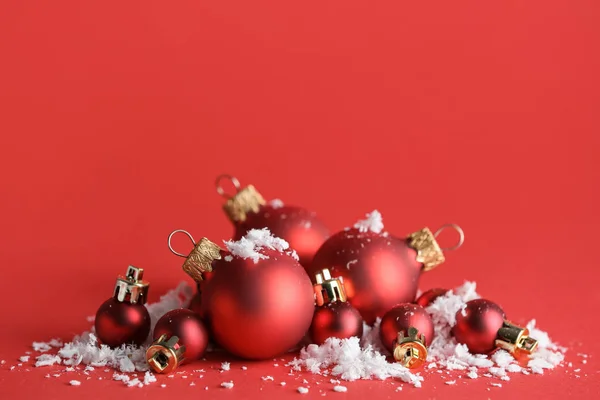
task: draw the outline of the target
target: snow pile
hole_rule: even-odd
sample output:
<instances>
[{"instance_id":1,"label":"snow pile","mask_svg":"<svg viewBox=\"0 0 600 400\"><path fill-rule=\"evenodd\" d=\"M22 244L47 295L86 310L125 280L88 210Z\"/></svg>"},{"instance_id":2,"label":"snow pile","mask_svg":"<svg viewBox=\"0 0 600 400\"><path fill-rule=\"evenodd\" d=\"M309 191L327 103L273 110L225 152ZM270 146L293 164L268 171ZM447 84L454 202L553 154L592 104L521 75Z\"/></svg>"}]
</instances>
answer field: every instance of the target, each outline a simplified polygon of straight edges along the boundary
<instances>
[{"instance_id":1,"label":"snow pile","mask_svg":"<svg viewBox=\"0 0 600 400\"><path fill-rule=\"evenodd\" d=\"M227 249L232 255L245 259L251 258L256 264L259 259L269 259L267 255L261 253L260 251L266 249L278 251L282 253L289 248L288 242L272 235L268 228L261 229L252 229L248 231L244 237L237 241L223 241ZM295 252L288 252L290 256L294 257Z\"/></svg>"},{"instance_id":2,"label":"snow pile","mask_svg":"<svg viewBox=\"0 0 600 400\"><path fill-rule=\"evenodd\" d=\"M458 370L465 371L465 378L476 379L481 375L505 381L510 380L509 373L542 373L546 369L551 369L563 362L565 349L553 344L547 334L535 327L535 320L526 325L532 337L538 340L538 350L531 355L526 368L522 367L512 355L504 350L498 350L491 355L471 354L466 345L457 343L451 333L452 328L456 323L456 313L464 310L466 302L479 298L476 289L476 283L466 281L463 285L437 298L426 310L433 318L435 336L429 348L428 357L429 364L424 369L429 372L437 372ZM384 355L390 355L381 344L379 333L379 319L372 328L365 325L362 339L355 338L343 339L331 338L319 346L312 344L301 350L300 356L288 364L294 370L306 370L315 374L339 376L343 380L398 378L419 388L424 378L414 373L395 362L389 363ZM449 385L455 384L457 380L450 380L445 383Z\"/></svg>"},{"instance_id":3,"label":"snow pile","mask_svg":"<svg viewBox=\"0 0 600 400\"><path fill-rule=\"evenodd\" d=\"M61 347L56 354L43 354L36 357L35 367L50 366L56 364L61 364L72 367L82 364L94 367L111 367L122 372L147 371L148 367L145 356L146 346L123 345L115 349L99 344L97 337L93 332L85 332L74 338L72 342L63 344L55 339L48 343L40 342L34 342L33 347L44 350L48 347ZM159 302L147 305L148 310L151 317L151 329L152 331L157 320L168 311L187 306L194 291L183 281L173 290L162 296ZM145 377L145 384L148 384L151 377Z\"/></svg>"},{"instance_id":4,"label":"snow pile","mask_svg":"<svg viewBox=\"0 0 600 400\"><path fill-rule=\"evenodd\" d=\"M322 374L330 369L331 376L339 376L342 380L353 381L359 379L378 379L383 380L391 377L398 378L419 387L423 378L410 372L408 369L397 363L389 363L384 355L376 351L369 345L361 349L358 337L352 337L348 339L329 338L322 346L312 344L301 350L300 357L287 364L297 371L305 369L315 374Z\"/></svg>"},{"instance_id":5,"label":"snow pile","mask_svg":"<svg viewBox=\"0 0 600 400\"><path fill-rule=\"evenodd\" d=\"M366 219L357 221L353 227L361 232L365 233L366 232L381 233L384 227L382 220L382 214L377 210L375 210L370 213L366 214Z\"/></svg>"}]
</instances>

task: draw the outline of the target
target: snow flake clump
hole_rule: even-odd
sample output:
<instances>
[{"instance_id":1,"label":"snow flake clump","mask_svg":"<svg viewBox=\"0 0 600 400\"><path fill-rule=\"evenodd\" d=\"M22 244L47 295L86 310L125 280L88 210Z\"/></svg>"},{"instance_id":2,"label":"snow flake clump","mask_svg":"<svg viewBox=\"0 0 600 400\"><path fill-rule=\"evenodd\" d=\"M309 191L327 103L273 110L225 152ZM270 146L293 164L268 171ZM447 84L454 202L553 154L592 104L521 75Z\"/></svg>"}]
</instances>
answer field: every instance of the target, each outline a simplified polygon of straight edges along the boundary
<instances>
[{"instance_id":1,"label":"snow flake clump","mask_svg":"<svg viewBox=\"0 0 600 400\"><path fill-rule=\"evenodd\" d=\"M366 219L357 221L353 227L361 232L366 232L381 233L384 227L382 220L382 214L377 210L375 210L370 213L366 214Z\"/></svg>"},{"instance_id":2,"label":"snow flake clump","mask_svg":"<svg viewBox=\"0 0 600 400\"><path fill-rule=\"evenodd\" d=\"M232 389L234 387L234 383L231 381L229 382L223 382L221 383L221 387L228 389Z\"/></svg>"},{"instance_id":3,"label":"snow flake clump","mask_svg":"<svg viewBox=\"0 0 600 400\"><path fill-rule=\"evenodd\" d=\"M232 255L245 259L251 258L256 264L259 259L269 259L267 255L261 253L260 251L265 249L283 252L289 248L288 242L283 239L273 236L267 227L262 229L252 229L248 231L244 237L237 241L223 241L227 249Z\"/></svg>"}]
</instances>

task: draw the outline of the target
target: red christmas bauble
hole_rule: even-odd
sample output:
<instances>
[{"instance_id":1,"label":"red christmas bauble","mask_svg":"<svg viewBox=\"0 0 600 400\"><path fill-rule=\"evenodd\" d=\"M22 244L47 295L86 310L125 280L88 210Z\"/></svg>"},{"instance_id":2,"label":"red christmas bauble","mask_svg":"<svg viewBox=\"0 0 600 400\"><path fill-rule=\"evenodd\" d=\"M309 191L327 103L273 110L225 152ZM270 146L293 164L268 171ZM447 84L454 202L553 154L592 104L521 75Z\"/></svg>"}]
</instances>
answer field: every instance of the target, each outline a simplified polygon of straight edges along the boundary
<instances>
[{"instance_id":1,"label":"red christmas bauble","mask_svg":"<svg viewBox=\"0 0 600 400\"><path fill-rule=\"evenodd\" d=\"M299 257L299 262L306 267L312 260L315 254L319 248L328 237L330 233L326 226L316 217L316 213L307 210L303 208L292 206L274 206L272 202L271 203L261 206L258 212L249 212L246 217L246 221L235 223L235 240L239 239L243 236L251 229L255 229L268 228L274 236L285 239L289 244L291 249L295 250Z\"/></svg>"},{"instance_id":2,"label":"red christmas bauble","mask_svg":"<svg viewBox=\"0 0 600 400\"><path fill-rule=\"evenodd\" d=\"M495 349L495 341L499 330L503 325L505 315L502 309L496 304L488 300L482 299L477 299L466 302L466 309L457 312L456 317L456 323L452 332L459 343L467 345L470 352L480 354L487 354Z\"/></svg>"},{"instance_id":3,"label":"red christmas bauble","mask_svg":"<svg viewBox=\"0 0 600 400\"><path fill-rule=\"evenodd\" d=\"M415 303L425 308L434 302L437 298L446 294L450 290L441 288L434 288L429 290L428 290L421 294L417 299Z\"/></svg>"},{"instance_id":4,"label":"red christmas bauble","mask_svg":"<svg viewBox=\"0 0 600 400\"><path fill-rule=\"evenodd\" d=\"M316 307L309 332L311 338L313 342L320 345L325 342L327 338L334 337L342 339L349 338L353 336L362 337L363 329L363 320L358 311L347 302L336 301L322 306Z\"/></svg>"},{"instance_id":5,"label":"red christmas bauble","mask_svg":"<svg viewBox=\"0 0 600 400\"><path fill-rule=\"evenodd\" d=\"M150 331L151 323L150 316L146 308L143 304L133 304L126 302L120 302L114 298L110 298L101 305L97 312L95 320L95 327L97 336L101 343L113 347L117 347L123 344L133 344L140 345L144 343L147 338Z\"/></svg>"},{"instance_id":6,"label":"red christmas bauble","mask_svg":"<svg viewBox=\"0 0 600 400\"><path fill-rule=\"evenodd\" d=\"M377 317L381 317L388 310L397 304L415 301L418 282L421 272L422 264L416 260L417 252L409 246L407 240L370 231L361 233L358 229L353 228L339 233L332 236L320 247L307 271L311 277L323 269L328 268L333 276L342 276L349 302L357 309L368 324L372 324Z\"/></svg>"},{"instance_id":7,"label":"red christmas bauble","mask_svg":"<svg viewBox=\"0 0 600 400\"><path fill-rule=\"evenodd\" d=\"M261 252L268 259L258 259L256 263L251 258L245 259L223 252L221 259L213 261L213 277L202 287L201 308L215 341L232 354L249 359L267 359L282 353L296 345L303 337L309 328L314 311L314 294L310 279L303 268L295 259L288 255L275 250L262 250Z\"/></svg>"},{"instance_id":8,"label":"red christmas bauble","mask_svg":"<svg viewBox=\"0 0 600 400\"><path fill-rule=\"evenodd\" d=\"M404 303L396 306L389 310L382 318L380 328L380 335L383 345L392 353L394 349L394 343L397 339L399 332L403 331L405 336L408 336L408 329L412 327L416 328L420 334L425 335L425 344L428 346L434 338L434 331L433 322L430 315L426 312L424 308L418 305L409 303Z\"/></svg>"},{"instance_id":9,"label":"red christmas bauble","mask_svg":"<svg viewBox=\"0 0 600 400\"><path fill-rule=\"evenodd\" d=\"M154 329L153 336L154 340L158 339L161 335L165 334L169 337L175 336L179 337L178 346L185 346L184 358L184 362L189 362L201 358L206 350L209 340L209 336L208 331L199 315L192 311L187 309L176 309L168 312L159 319Z\"/></svg>"},{"instance_id":10,"label":"red christmas bauble","mask_svg":"<svg viewBox=\"0 0 600 400\"><path fill-rule=\"evenodd\" d=\"M192 298L188 307L188 309L192 311L198 315L201 316L201 311L202 313L201 306L201 293L199 290Z\"/></svg>"}]
</instances>

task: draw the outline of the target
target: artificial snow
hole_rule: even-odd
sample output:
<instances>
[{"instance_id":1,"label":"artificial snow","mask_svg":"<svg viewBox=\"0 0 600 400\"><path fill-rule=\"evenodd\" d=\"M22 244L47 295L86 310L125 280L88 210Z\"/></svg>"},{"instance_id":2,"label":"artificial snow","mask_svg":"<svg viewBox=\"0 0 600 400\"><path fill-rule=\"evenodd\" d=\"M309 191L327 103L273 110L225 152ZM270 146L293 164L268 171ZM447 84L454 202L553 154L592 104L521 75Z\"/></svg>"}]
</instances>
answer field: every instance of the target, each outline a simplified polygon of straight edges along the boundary
<instances>
[{"instance_id":1,"label":"artificial snow","mask_svg":"<svg viewBox=\"0 0 600 400\"><path fill-rule=\"evenodd\" d=\"M361 232L365 233L366 232L381 233L384 227L382 220L382 214L377 210L375 210L370 213L366 214L366 219L357 221L353 227Z\"/></svg>"},{"instance_id":2,"label":"artificial snow","mask_svg":"<svg viewBox=\"0 0 600 400\"><path fill-rule=\"evenodd\" d=\"M302 387L298 387L297 390L300 394L307 394L309 392L308 388Z\"/></svg>"},{"instance_id":3,"label":"artificial snow","mask_svg":"<svg viewBox=\"0 0 600 400\"><path fill-rule=\"evenodd\" d=\"M228 389L230 389L234 387L234 383L231 381L229 382L223 382L221 383L221 387Z\"/></svg>"},{"instance_id":4,"label":"artificial snow","mask_svg":"<svg viewBox=\"0 0 600 400\"><path fill-rule=\"evenodd\" d=\"M237 241L223 241L227 249L232 255L245 259L252 259L256 264L259 259L269 259L267 255L261 253L260 251L266 249L283 252L289 248L288 242L272 235L268 228L261 229L252 229L248 231L244 237Z\"/></svg>"},{"instance_id":5,"label":"artificial snow","mask_svg":"<svg viewBox=\"0 0 600 400\"><path fill-rule=\"evenodd\" d=\"M52 347L51 347L49 343L41 342L33 342L32 345L33 350L39 352L45 352L51 350Z\"/></svg>"},{"instance_id":6,"label":"artificial snow","mask_svg":"<svg viewBox=\"0 0 600 400\"><path fill-rule=\"evenodd\" d=\"M451 333L452 328L456 323L455 313L464 310L466 302L479 298L475 283L467 282L438 298L425 309L433 317L435 336L429 347L427 370L435 370L439 373L463 369L467 378L476 379L481 376L509 381L508 373L522 373L527 375L531 372L540 374L559 365L564 359L564 349L553 343L545 332L541 331L535 327L535 320L526 325L532 337L538 340L538 350L531 355L526 368L521 367L509 352L499 349L491 355L471 354L466 345L457 343ZM315 374L327 375L328 373L343 380L352 381L358 379L385 379L394 377L420 388L423 377L416 374L396 363L389 363L385 356L390 354L383 347L380 340L379 329L380 319L371 327L365 324L363 336L360 341L356 338L343 339L331 338L319 346L312 344L302 349L299 356L288 364L294 370L305 370ZM454 384L456 380L448 380L446 384Z\"/></svg>"},{"instance_id":7,"label":"artificial snow","mask_svg":"<svg viewBox=\"0 0 600 400\"><path fill-rule=\"evenodd\" d=\"M19 359L19 361L24 362L28 362L30 358L30 356L28 355L24 356L21 356Z\"/></svg>"},{"instance_id":8,"label":"artificial snow","mask_svg":"<svg viewBox=\"0 0 600 400\"><path fill-rule=\"evenodd\" d=\"M224 371L229 371L230 369L230 363L228 362L223 362L221 365L221 370Z\"/></svg>"},{"instance_id":9,"label":"artificial snow","mask_svg":"<svg viewBox=\"0 0 600 400\"><path fill-rule=\"evenodd\" d=\"M81 384L81 382L76 380L72 380L69 382L71 386L80 386Z\"/></svg>"},{"instance_id":10,"label":"artificial snow","mask_svg":"<svg viewBox=\"0 0 600 400\"><path fill-rule=\"evenodd\" d=\"M344 386L337 385L332 389L336 392L339 392L344 393L342 392L347 392L348 388Z\"/></svg>"}]
</instances>

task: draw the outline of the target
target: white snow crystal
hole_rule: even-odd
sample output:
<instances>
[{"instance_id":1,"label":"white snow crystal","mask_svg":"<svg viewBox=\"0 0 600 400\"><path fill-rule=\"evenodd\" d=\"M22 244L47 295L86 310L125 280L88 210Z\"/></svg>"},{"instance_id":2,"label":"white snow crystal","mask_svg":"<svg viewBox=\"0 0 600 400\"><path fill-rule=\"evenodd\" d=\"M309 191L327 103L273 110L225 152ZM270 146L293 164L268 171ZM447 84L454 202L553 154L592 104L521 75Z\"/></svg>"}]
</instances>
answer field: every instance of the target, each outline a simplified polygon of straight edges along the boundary
<instances>
[{"instance_id":1,"label":"white snow crystal","mask_svg":"<svg viewBox=\"0 0 600 400\"><path fill-rule=\"evenodd\" d=\"M76 380L72 380L69 382L71 386L80 386L81 384L81 382Z\"/></svg>"},{"instance_id":2,"label":"white snow crystal","mask_svg":"<svg viewBox=\"0 0 600 400\"><path fill-rule=\"evenodd\" d=\"M452 385L456 384L456 380L452 380L451 381L447 381L444 383L448 385Z\"/></svg>"},{"instance_id":3,"label":"white snow crystal","mask_svg":"<svg viewBox=\"0 0 600 400\"><path fill-rule=\"evenodd\" d=\"M237 241L223 241L227 249L232 255L245 259L251 258L256 264L259 259L268 259L267 255L260 253L261 250L268 249L283 252L289 248L289 244L285 240L276 237L272 235L268 228L261 229L252 229L248 231L246 235Z\"/></svg>"},{"instance_id":4,"label":"white snow crystal","mask_svg":"<svg viewBox=\"0 0 600 400\"><path fill-rule=\"evenodd\" d=\"M283 381L281 382L280 383L281 386L285 386L286 384L287 383Z\"/></svg>"},{"instance_id":5,"label":"white snow crystal","mask_svg":"<svg viewBox=\"0 0 600 400\"><path fill-rule=\"evenodd\" d=\"M35 341L32 343L32 347L34 351L43 352L49 351L52 348L49 343L43 342L35 342Z\"/></svg>"},{"instance_id":6,"label":"white snow crystal","mask_svg":"<svg viewBox=\"0 0 600 400\"><path fill-rule=\"evenodd\" d=\"M274 381L274 377L272 376L264 376L260 378L264 381Z\"/></svg>"},{"instance_id":7,"label":"white snow crystal","mask_svg":"<svg viewBox=\"0 0 600 400\"><path fill-rule=\"evenodd\" d=\"M231 381L229 382L223 382L221 383L221 387L228 389L230 389L234 387L234 383Z\"/></svg>"},{"instance_id":8,"label":"white snow crystal","mask_svg":"<svg viewBox=\"0 0 600 400\"><path fill-rule=\"evenodd\" d=\"M467 374L467 376L471 379L476 379L478 378L478 374L477 373L475 370L470 370Z\"/></svg>"},{"instance_id":9,"label":"white snow crystal","mask_svg":"<svg viewBox=\"0 0 600 400\"><path fill-rule=\"evenodd\" d=\"M42 354L42 355L36 357L36 360L35 367L50 366L56 364L60 364L62 360L59 356L55 355L46 354Z\"/></svg>"},{"instance_id":10,"label":"white snow crystal","mask_svg":"<svg viewBox=\"0 0 600 400\"><path fill-rule=\"evenodd\" d=\"M375 210L370 213L366 213L366 219L357 221L353 227L361 232L366 232L381 233L384 227L382 220L382 214L377 210Z\"/></svg>"},{"instance_id":11,"label":"white snow crystal","mask_svg":"<svg viewBox=\"0 0 600 400\"><path fill-rule=\"evenodd\" d=\"M498 366L503 368L507 367L512 363L515 361L514 357L509 353L505 350L501 349L495 352L491 357L492 361L494 361Z\"/></svg>"},{"instance_id":12,"label":"white snow crystal","mask_svg":"<svg viewBox=\"0 0 600 400\"><path fill-rule=\"evenodd\" d=\"M24 356L21 356L19 359L19 361L24 362L28 362L30 358L30 356L28 355Z\"/></svg>"},{"instance_id":13,"label":"white snow crystal","mask_svg":"<svg viewBox=\"0 0 600 400\"><path fill-rule=\"evenodd\" d=\"M150 371L146 371L144 377L144 379L143 384L146 385L157 381L157 379L154 374L153 375Z\"/></svg>"},{"instance_id":14,"label":"white snow crystal","mask_svg":"<svg viewBox=\"0 0 600 400\"><path fill-rule=\"evenodd\" d=\"M490 385L496 387L500 387L501 389L502 385L501 383L492 383L494 382L490 383Z\"/></svg>"},{"instance_id":15,"label":"white snow crystal","mask_svg":"<svg viewBox=\"0 0 600 400\"><path fill-rule=\"evenodd\" d=\"M336 392L347 392L347 387L338 385L337 385L332 389Z\"/></svg>"},{"instance_id":16,"label":"white snow crystal","mask_svg":"<svg viewBox=\"0 0 600 400\"><path fill-rule=\"evenodd\" d=\"M298 387L297 390L300 394L307 394L309 392L308 388L302 387Z\"/></svg>"},{"instance_id":17,"label":"white snow crystal","mask_svg":"<svg viewBox=\"0 0 600 400\"><path fill-rule=\"evenodd\" d=\"M273 209L278 209L283 207L284 205L283 201L277 198L270 201L269 204Z\"/></svg>"},{"instance_id":18,"label":"white snow crystal","mask_svg":"<svg viewBox=\"0 0 600 400\"><path fill-rule=\"evenodd\" d=\"M223 362L221 365L222 372L223 371L229 371L230 369L230 363L228 362Z\"/></svg>"}]
</instances>

